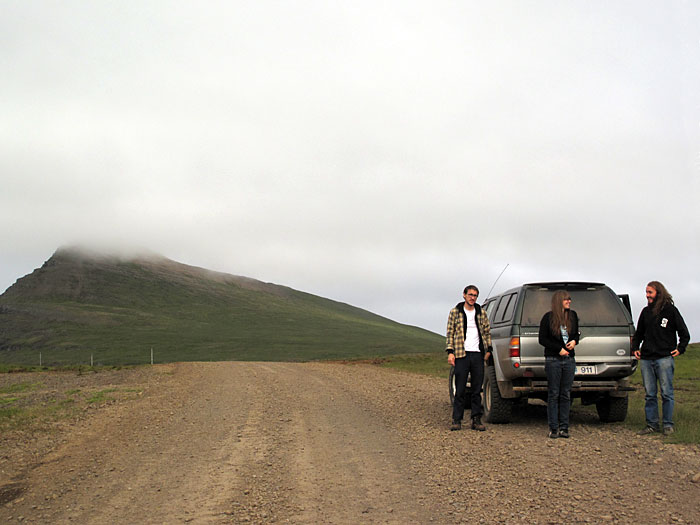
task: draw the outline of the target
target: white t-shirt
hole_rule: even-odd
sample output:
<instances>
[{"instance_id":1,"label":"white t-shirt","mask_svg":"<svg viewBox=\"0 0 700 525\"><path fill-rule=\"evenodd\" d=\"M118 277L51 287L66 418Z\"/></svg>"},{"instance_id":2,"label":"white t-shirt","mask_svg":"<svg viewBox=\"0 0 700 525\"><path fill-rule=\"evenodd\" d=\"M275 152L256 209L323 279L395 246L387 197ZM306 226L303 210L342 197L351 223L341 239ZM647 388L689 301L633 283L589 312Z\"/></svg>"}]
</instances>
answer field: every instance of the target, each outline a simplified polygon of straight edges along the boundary
<instances>
[{"instance_id":1,"label":"white t-shirt","mask_svg":"<svg viewBox=\"0 0 700 525\"><path fill-rule=\"evenodd\" d=\"M467 321L465 343L465 352L480 352L479 345L479 336L475 318L476 312L475 308L471 310L464 309Z\"/></svg>"}]
</instances>

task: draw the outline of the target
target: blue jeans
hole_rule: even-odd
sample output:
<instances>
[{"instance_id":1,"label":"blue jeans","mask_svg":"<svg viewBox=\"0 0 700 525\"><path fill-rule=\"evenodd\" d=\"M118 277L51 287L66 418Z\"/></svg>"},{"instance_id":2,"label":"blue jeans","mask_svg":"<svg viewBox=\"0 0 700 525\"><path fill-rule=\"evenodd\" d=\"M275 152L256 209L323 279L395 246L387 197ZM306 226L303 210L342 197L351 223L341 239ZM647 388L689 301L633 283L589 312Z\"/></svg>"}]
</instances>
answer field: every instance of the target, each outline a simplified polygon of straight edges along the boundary
<instances>
[{"instance_id":1,"label":"blue jeans","mask_svg":"<svg viewBox=\"0 0 700 525\"><path fill-rule=\"evenodd\" d=\"M550 431L569 430L569 419L571 403L571 390L575 373L575 359L571 357L567 356L560 358L546 355L545 370L548 382L548 393L547 414Z\"/></svg>"},{"instance_id":2,"label":"blue jeans","mask_svg":"<svg viewBox=\"0 0 700 525\"><path fill-rule=\"evenodd\" d=\"M670 356L658 359L640 359L640 365L643 383L645 390L645 413L647 425L659 430L659 417L657 393L657 380L660 387L662 400L663 422L663 427L673 427L674 389L673 391L674 361L673 357Z\"/></svg>"}]
</instances>

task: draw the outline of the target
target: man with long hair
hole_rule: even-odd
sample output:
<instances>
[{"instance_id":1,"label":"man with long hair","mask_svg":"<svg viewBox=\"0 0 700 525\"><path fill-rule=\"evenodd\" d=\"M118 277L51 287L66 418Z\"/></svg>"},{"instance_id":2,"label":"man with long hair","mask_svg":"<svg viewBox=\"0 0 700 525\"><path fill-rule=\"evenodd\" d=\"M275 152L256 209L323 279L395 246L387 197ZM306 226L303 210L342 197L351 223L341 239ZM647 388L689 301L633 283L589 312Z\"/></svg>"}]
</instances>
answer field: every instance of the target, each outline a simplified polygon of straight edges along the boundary
<instances>
[{"instance_id":1,"label":"man with long hair","mask_svg":"<svg viewBox=\"0 0 700 525\"><path fill-rule=\"evenodd\" d=\"M683 318L674 304L672 296L660 282L651 280L646 287L646 296L648 304L641 312L633 340L632 347L635 358L639 360L645 392L645 407L646 427L638 434L643 435L659 432L659 415L657 393L657 382L661 390L664 434L671 434L674 430L673 418L674 398L673 384L674 366L674 358L684 353L690 340L690 334Z\"/></svg>"},{"instance_id":2,"label":"man with long hair","mask_svg":"<svg viewBox=\"0 0 700 525\"><path fill-rule=\"evenodd\" d=\"M490 325L486 313L476 301L479 294L478 288L473 285L468 285L463 292L464 301L459 303L450 311L447 324L446 351L448 355L448 363L456 368L454 374L456 390L454 399L451 430L460 430L466 403L466 384L469 376L471 376L470 402L471 406L471 429L479 431L487 430L480 420L483 412L481 398L481 393L484 374L484 362L488 360L492 352L492 343L490 333Z\"/></svg>"}]
</instances>

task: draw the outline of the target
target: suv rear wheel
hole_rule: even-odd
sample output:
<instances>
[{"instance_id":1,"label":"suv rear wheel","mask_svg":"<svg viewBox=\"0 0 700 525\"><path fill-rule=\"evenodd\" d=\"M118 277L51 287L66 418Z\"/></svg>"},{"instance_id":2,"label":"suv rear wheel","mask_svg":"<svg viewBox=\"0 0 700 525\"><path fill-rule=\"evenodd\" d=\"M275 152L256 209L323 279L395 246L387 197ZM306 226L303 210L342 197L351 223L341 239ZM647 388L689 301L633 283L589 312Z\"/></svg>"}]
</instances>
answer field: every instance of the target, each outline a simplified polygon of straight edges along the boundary
<instances>
[{"instance_id":1,"label":"suv rear wheel","mask_svg":"<svg viewBox=\"0 0 700 525\"><path fill-rule=\"evenodd\" d=\"M628 407L628 397L612 397L607 395L596 402L596 407L599 417L602 422L623 422L626 418Z\"/></svg>"},{"instance_id":2,"label":"suv rear wheel","mask_svg":"<svg viewBox=\"0 0 700 525\"><path fill-rule=\"evenodd\" d=\"M513 404L512 400L501 397L496 378L495 366L489 365L485 367L483 391L483 401L485 421L489 423L509 423L512 415L512 410Z\"/></svg>"}]
</instances>

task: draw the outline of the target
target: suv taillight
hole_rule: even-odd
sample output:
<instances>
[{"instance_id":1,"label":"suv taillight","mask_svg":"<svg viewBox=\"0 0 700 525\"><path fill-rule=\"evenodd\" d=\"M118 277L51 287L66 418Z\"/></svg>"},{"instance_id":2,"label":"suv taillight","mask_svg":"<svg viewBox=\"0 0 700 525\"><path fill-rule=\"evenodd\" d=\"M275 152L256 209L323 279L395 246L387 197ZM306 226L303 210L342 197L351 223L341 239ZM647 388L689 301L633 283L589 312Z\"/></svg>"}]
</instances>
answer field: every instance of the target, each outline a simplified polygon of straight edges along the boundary
<instances>
[{"instance_id":1,"label":"suv taillight","mask_svg":"<svg viewBox=\"0 0 700 525\"><path fill-rule=\"evenodd\" d=\"M520 358L520 338L516 336L517 337L511 337L509 347L509 356L512 358Z\"/></svg>"}]
</instances>

